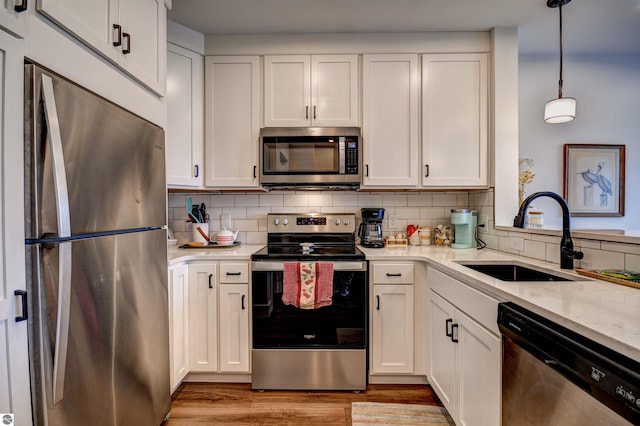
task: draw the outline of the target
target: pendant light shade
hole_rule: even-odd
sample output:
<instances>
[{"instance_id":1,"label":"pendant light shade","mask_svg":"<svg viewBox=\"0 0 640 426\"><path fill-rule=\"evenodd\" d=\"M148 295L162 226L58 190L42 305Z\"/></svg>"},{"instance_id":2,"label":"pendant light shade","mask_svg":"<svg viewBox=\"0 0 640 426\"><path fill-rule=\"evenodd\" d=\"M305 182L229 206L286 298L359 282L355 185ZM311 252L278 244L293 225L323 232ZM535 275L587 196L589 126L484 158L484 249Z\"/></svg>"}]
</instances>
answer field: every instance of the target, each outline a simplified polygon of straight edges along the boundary
<instances>
[{"instance_id":1,"label":"pendant light shade","mask_svg":"<svg viewBox=\"0 0 640 426\"><path fill-rule=\"evenodd\" d=\"M544 119L545 123L555 124L568 122L575 119L576 111L576 99L565 97L563 98L558 98L548 101L545 105Z\"/></svg>"},{"instance_id":2,"label":"pendant light shade","mask_svg":"<svg viewBox=\"0 0 640 426\"><path fill-rule=\"evenodd\" d=\"M558 98L548 101L545 106L544 119L545 123L555 124L569 122L576 118L576 98L564 98L562 94L563 82L563 44L562 21L562 6L567 4L572 0L547 0L547 6L551 8L559 8L559 21L560 61L558 87Z\"/></svg>"}]
</instances>

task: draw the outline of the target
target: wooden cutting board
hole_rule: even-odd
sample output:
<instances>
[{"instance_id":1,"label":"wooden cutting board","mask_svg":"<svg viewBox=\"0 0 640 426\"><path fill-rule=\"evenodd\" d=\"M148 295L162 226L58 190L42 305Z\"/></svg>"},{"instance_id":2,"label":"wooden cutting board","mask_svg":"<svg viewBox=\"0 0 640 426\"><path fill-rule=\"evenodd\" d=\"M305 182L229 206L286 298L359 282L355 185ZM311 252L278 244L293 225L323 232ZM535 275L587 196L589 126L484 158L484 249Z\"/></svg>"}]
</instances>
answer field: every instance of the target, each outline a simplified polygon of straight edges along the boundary
<instances>
[{"instance_id":1,"label":"wooden cutting board","mask_svg":"<svg viewBox=\"0 0 640 426\"><path fill-rule=\"evenodd\" d=\"M619 270L592 270L580 268L576 268L575 272L582 275L610 282L640 289L640 273L638 272Z\"/></svg>"}]
</instances>

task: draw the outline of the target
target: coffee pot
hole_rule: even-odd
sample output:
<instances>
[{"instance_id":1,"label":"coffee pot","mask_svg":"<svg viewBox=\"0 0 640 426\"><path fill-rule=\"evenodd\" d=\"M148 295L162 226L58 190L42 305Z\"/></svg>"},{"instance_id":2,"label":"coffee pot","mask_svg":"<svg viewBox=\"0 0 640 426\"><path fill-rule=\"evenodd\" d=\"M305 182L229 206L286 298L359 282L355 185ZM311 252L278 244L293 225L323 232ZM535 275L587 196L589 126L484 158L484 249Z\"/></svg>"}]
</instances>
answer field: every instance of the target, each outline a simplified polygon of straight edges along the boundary
<instances>
[{"instance_id":1,"label":"coffee pot","mask_svg":"<svg viewBox=\"0 0 640 426\"><path fill-rule=\"evenodd\" d=\"M360 239L360 244L365 247L380 248L384 247L384 241L382 233L382 222L384 215L384 209L380 208L361 208L362 222L359 227L358 236Z\"/></svg>"}]
</instances>

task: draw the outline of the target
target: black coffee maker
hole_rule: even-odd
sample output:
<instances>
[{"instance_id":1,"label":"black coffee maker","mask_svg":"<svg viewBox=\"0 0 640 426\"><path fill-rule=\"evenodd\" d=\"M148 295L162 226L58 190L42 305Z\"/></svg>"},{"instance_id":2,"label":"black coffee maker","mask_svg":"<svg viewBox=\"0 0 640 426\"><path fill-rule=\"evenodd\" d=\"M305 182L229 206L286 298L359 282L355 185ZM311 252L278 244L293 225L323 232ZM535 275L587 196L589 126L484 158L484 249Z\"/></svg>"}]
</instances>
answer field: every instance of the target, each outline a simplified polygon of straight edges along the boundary
<instances>
[{"instance_id":1,"label":"black coffee maker","mask_svg":"<svg viewBox=\"0 0 640 426\"><path fill-rule=\"evenodd\" d=\"M360 239L360 244L365 247L380 248L384 247L384 241L382 233L382 221L384 217L384 208L361 208L362 222L359 227L358 235Z\"/></svg>"}]
</instances>

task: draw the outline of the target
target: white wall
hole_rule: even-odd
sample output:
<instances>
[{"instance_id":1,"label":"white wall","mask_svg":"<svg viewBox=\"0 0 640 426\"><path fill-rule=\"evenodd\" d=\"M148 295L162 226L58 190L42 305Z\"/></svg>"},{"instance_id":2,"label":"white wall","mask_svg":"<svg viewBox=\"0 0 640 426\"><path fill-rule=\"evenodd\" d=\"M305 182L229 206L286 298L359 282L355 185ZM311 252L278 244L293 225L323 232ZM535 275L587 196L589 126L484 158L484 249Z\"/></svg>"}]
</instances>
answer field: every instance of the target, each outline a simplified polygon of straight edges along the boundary
<instances>
[{"instance_id":1,"label":"white wall","mask_svg":"<svg viewBox=\"0 0 640 426\"><path fill-rule=\"evenodd\" d=\"M536 175L533 183L527 187L527 193L550 190L562 195L563 187L563 145L567 143L576 144L585 143L626 145L626 167L625 216L609 218L583 217L572 217L571 223L572 228L640 230L640 169L637 165L640 157L640 56L599 55L595 56L564 56L564 85L563 96L577 98L576 120L563 124L544 124L543 119L544 103L557 96L557 88L559 60L558 55L541 56L535 55L521 55L519 61L519 156L534 159L535 166L532 170ZM533 202L535 206L544 209L546 225L561 227L561 212L555 201L542 198Z\"/></svg>"}]
</instances>

